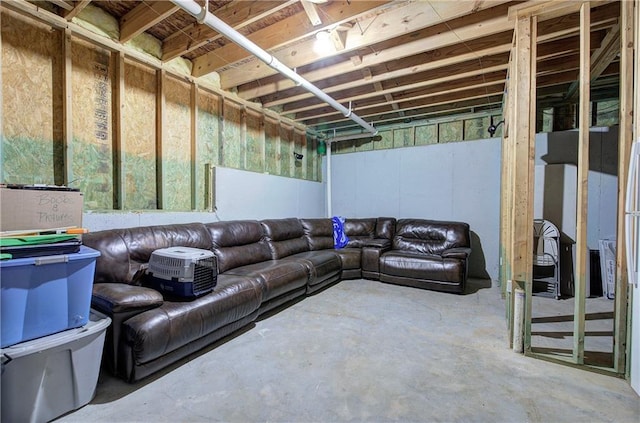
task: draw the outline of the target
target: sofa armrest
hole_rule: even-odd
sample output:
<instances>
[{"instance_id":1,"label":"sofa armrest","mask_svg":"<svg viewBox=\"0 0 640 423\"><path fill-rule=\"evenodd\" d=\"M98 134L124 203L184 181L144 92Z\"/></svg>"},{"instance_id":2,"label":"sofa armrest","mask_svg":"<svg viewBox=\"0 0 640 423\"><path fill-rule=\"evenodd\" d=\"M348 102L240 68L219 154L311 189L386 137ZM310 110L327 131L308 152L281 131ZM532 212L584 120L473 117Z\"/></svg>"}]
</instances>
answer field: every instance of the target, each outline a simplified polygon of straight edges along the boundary
<instances>
[{"instance_id":1,"label":"sofa armrest","mask_svg":"<svg viewBox=\"0 0 640 423\"><path fill-rule=\"evenodd\" d=\"M378 280L380 271L380 256L391 249L391 242L381 243L380 247L372 246L364 246L362 249L362 253L361 264L363 276L371 279ZM382 241L388 241L387 239Z\"/></svg>"},{"instance_id":2,"label":"sofa armrest","mask_svg":"<svg viewBox=\"0 0 640 423\"><path fill-rule=\"evenodd\" d=\"M454 248L448 249L442 252L442 257L445 258L450 258L467 259L469 255L471 252L471 248L465 247L458 247Z\"/></svg>"},{"instance_id":3,"label":"sofa armrest","mask_svg":"<svg viewBox=\"0 0 640 423\"><path fill-rule=\"evenodd\" d=\"M145 311L158 307L163 304L163 297L159 292L149 288L121 283L98 283L93 285L92 307L108 315L112 320L112 324L107 330L104 347L105 353L103 357L106 366L113 375L119 375L123 373L119 367L117 352L119 348L121 326L126 320Z\"/></svg>"},{"instance_id":4,"label":"sofa armrest","mask_svg":"<svg viewBox=\"0 0 640 423\"><path fill-rule=\"evenodd\" d=\"M93 286L92 306L110 316L117 313L138 311L141 312L160 306L163 302L163 298L161 293L153 289L121 283L100 283Z\"/></svg>"}]
</instances>

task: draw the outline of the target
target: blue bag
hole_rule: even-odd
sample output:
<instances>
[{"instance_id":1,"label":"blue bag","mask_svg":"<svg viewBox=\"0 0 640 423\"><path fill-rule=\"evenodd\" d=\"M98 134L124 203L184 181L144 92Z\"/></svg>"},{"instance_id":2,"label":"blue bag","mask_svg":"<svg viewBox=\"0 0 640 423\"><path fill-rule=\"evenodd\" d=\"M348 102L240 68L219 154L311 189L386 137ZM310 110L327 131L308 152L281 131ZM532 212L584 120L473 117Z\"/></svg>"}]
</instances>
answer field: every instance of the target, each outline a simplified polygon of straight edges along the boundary
<instances>
[{"instance_id":1,"label":"blue bag","mask_svg":"<svg viewBox=\"0 0 640 423\"><path fill-rule=\"evenodd\" d=\"M334 248L343 248L347 246L349 239L344 231L344 226L345 218L340 216L334 216L332 219L333 228L334 244Z\"/></svg>"}]
</instances>

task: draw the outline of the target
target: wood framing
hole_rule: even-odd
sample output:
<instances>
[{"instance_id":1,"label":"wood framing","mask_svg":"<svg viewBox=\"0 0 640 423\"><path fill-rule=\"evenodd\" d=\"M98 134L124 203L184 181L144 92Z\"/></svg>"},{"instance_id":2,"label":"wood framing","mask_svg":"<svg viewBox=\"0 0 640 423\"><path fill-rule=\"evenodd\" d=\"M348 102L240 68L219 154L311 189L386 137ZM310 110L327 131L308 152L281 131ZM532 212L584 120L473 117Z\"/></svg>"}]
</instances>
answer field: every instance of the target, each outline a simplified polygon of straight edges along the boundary
<instances>
[{"instance_id":1,"label":"wood framing","mask_svg":"<svg viewBox=\"0 0 640 423\"><path fill-rule=\"evenodd\" d=\"M126 175L125 152L126 149L123 128L123 113L125 89L125 54L122 52L116 52L111 55L115 62L114 67L114 77L112 107L112 126L114 165L114 180L113 199L114 209L125 209L127 202L126 188L125 181Z\"/></svg>"},{"instance_id":2,"label":"wood framing","mask_svg":"<svg viewBox=\"0 0 640 423\"><path fill-rule=\"evenodd\" d=\"M574 302L573 361L578 364L584 364L584 346L585 314L588 248L587 243L587 220L588 192L590 113L589 109L590 101L590 10L589 3L583 3L580 10L581 23L580 28L580 65L579 108L579 129L577 170L576 245L576 257Z\"/></svg>"},{"instance_id":3,"label":"wood framing","mask_svg":"<svg viewBox=\"0 0 640 423\"><path fill-rule=\"evenodd\" d=\"M625 202L631 147L633 140L633 90L629 90L628 87L633 87L634 23L633 11L634 7L633 2L624 2L621 6L620 33L620 101L619 124L618 153L618 191L616 245L616 272L614 329L613 362L615 373L624 374L626 369L627 325L628 302L630 298L628 287L625 236Z\"/></svg>"},{"instance_id":4,"label":"wood framing","mask_svg":"<svg viewBox=\"0 0 640 423\"><path fill-rule=\"evenodd\" d=\"M190 183L191 191L191 210L197 210L198 203L197 178L198 175L197 168L199 162L198 157L198 132L197 128L198 120L198 85L194 83L190 85L190 139L191 161Z\"/></svg>"},{"instance_id":5,"label":"wood framing","mask_svg":"<svg viewBox=\"0 0 640 423\"><path fill-rule=\"evenodd\" d=\"M61 49L63 62L62 67L62 120L63 167L63 183L68 186L74 180L72 163L73 155L73 135L72 78L72 47L71 32L65 29L62 33L62 44Z\"/></svg>"},{"instance_id":6,"label":"wood framing","mask_svg":"<svg viewBox=\"0 0 640 423\"><path fill-rule=\"evenodd\" d=\"M156 73L157 84L156 97L156 186L157 192L156 196L157 200L157 208L161 210L166 208L166 203L164 193L164 184L165 180L164 176L163 155L164 128L163 124L166 106L165 87L165 81L166 75L164 70L157 70Z\"/></svg>"}]
</instances>

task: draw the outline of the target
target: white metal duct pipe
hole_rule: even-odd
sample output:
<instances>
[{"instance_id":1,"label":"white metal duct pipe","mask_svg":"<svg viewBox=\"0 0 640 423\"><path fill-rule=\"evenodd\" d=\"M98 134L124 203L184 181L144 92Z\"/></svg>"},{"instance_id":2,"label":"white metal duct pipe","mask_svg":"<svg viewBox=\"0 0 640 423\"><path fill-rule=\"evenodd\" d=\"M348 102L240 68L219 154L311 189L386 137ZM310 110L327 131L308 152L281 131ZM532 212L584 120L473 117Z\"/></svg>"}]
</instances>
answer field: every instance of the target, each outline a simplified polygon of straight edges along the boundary
<instances>
[{"instance_id":1,"label":"white metal duct pipe","mask_svg":"<svg viewBox=\"0 0 640 423\"><path fill-rule=\"evenodd\" d=\"M199 4L192 0L170 0L175 4L193 16L204 24L217 31L230 40L234 42L280 73L298 84L314 95L334 108L372 134L375 135L379 132L371 125L344 106L292 70L270 54L238 32L230 26L209 12L207 12Z\"/></svg>"}]
</instances>

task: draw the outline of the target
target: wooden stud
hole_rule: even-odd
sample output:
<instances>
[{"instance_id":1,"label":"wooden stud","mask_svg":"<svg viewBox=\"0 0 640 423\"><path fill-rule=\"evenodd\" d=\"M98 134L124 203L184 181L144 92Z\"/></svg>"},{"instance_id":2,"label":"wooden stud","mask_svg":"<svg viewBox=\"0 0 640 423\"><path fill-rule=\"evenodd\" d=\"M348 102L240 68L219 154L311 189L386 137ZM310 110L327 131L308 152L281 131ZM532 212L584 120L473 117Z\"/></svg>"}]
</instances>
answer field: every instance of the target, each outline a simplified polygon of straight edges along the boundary
<instances>
[{"instance_id":1,"label":"wooden stud","mask_svg":"<svg viewBox=\"0 0 640 423\"><path fill-rule=\"evenodd\" d=\"M156 101L156 172L157 208L161 210L166 208L164 192L164 185L165 179L163 161L164 161L163 152L164 131L163 126L166 106L165 89L165 81L166 75L164 70L156 70L156 76L157 80Z\"/></svg>"},{"instance_id":2,"label":"wooden stud","mask_svg":"<svg viewBox=\"0 0 640 423\"><path fill-rule=\"evenodd\" d=\"M4 140L4 132L3 109L3 98L2 68L3 64L1 47L2 45L2 31L0 31L0 181L5 181L4 172L4 156L2 144L2 140ZM2 13L0 13L0 29L1 27Z\"/></svg>"},{"instance_id":3,"label":"wooden stud","mask_svg":"<svg viewBox=\"0 0 640 423\"><path fill-rule=\"evenodd\" d=\"M122 52L116 52L113 56L115 63L114 70L115 70L113 90L112 109L113 142L114 170L114 182L113 199L114 209L121 210L125 208L127 203L126 182L126 174L125 141L123 123L123 114L125 90L125 54Z\"/></svg>"},{"instance_id":4,"label":"wooden stud","mask_svg":"<svg viewBox=\"0 0 640 423\"><path fill-rule=\"evenodd\" d=\"M629 303L625 237L625 205L628 171L628 166L633 138L633 80L634 30L633 17L634 7L633 2L621 2L620 34L620 92L618 158L618 185L616 255L616 278L614 306L614 334L613 367L617 374L625 374L627 345L627 316Z\"/></svg>"},{"instance_id":5,"label":"wooden stud","mask_svg":"<svg viewBox=\"0 0 640 423\"><path fill-rule=\"evenodd\" d=\"M62 107L63 154L64 168L64 173L63 178L64 184L68 186L75 179L73 175L73 133L72 84L72 49L71 32L67 29L62 32L62 55L63 59L62 74L62 89L63 93L62 98L63 102Z\"/></svg>"},{"instance_id":6,"label":"wooden stud","mask_svg":"<svg viewBox=\"0 0 640 423\"><path fill-rule=\"evenodd\" d=\"M192 83L190 89L190 138L191 160L191 210L198 210L198 193L197 188L198 174L197 170L199 161L198 146L198 133L197 129L198 119L198 83Z\"/></svg>"},{"instance_id":7,"label":"wooden stud","mask_svg":"<svg viewBox=\"0 0 640 423\"><path fill-rule=\"evenodd\" d=\"M589 121L590 85L590 8L588 3L583 3L580 9L580 67L579 130L577 174L576 257L576 274L574 299L573 361L578 364L584 364L584 340L585 322L587 251L587 217L588 195L589 147Z\"/></svg>"},{"instance_id":8,"label":"wooden stud","mask_svg":"<svg viewBox=\"0 0 640 423\"><path fill-rule=\"evenodd\" d=\"M243 170L249 167L248 149L247 130L247 110L243 105L240 109L240 138L239 142L241 146L240 159L240 164Z\"/></svg>"},{"instance_id":9,"label":"wooden stud","mask_svg":"<svg viewBox=\"0 0 640 423\"><path fill-rule=\"evenodd\" d=\"M218 166L225 166L225 146L226 142L225 133L225 129L226 97L222 96L220 98L219 117L218 134L219 132L218 143L219 141L218 156Z\"/></svg>"},{"instance_id":10,"label":"wooden stud","mask_svg":"<svg viewBox=\"0 0 640 423\"><path fill-rule=\"evenodd\" d=\"M315 4L307 0L300 0L305 12L307 15L312 25L315 26L320 25L322 22L319 15Z\"/></svg>"}]
</instances>

